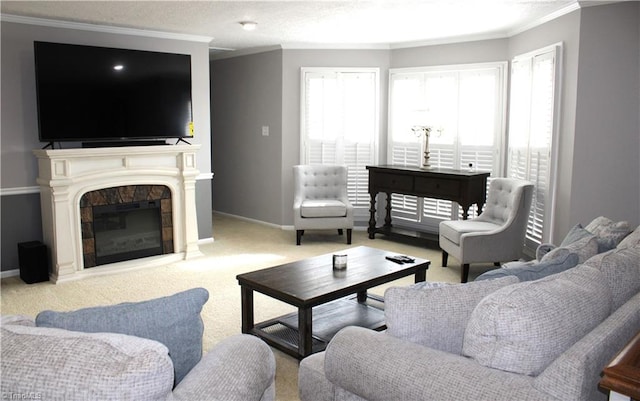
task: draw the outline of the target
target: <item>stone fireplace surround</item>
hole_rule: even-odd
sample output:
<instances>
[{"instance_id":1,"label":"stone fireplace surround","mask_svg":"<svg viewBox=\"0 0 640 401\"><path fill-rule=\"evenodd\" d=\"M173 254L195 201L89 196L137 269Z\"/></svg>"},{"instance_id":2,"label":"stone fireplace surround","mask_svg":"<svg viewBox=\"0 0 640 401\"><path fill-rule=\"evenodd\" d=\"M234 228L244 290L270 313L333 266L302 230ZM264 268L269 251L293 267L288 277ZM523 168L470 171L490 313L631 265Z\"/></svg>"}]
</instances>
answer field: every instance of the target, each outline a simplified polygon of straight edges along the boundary
<instances>
[{"instance_id":1,"label":"stone fireplace surround","mask_svg":"<svg viewBox=\"0 0 640 401\"><path fill-rule=\"evenodd\" d=\"M201 145L161 145L157 146L129 146L125 147L33 150L38 162L39 175L37 182L40 187L43 239L49 250L51 258L50 280L55 282L126 269L160 265L201 255L199 250L195 196L195 182L199 172L196 168L196 153ZM171 193L173 253L121 262L85 269L83 249L81 209L81 200L84 195L93 191L122 186L166 186Z\"/></svg>"}]
</instances>

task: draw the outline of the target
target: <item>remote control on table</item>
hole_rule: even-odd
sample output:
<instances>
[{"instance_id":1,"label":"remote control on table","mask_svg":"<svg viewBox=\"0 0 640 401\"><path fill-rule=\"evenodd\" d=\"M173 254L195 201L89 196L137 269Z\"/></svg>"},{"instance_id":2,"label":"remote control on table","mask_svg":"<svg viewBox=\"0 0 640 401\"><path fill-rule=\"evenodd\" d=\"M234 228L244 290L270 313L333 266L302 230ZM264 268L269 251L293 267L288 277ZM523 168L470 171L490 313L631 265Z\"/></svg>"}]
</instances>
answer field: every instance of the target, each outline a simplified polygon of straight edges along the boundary
<instances>
[{"instance_id":1,"label":"remote control on table","mask_svg":"<svg viewBox=\"0 0 640 401\"><path fill-rule=\"evenodd\" d=\"M405 263L402 259L397 256L385 256L386 259L398 264L403 264Z\"/></svg>"}]
</instances>

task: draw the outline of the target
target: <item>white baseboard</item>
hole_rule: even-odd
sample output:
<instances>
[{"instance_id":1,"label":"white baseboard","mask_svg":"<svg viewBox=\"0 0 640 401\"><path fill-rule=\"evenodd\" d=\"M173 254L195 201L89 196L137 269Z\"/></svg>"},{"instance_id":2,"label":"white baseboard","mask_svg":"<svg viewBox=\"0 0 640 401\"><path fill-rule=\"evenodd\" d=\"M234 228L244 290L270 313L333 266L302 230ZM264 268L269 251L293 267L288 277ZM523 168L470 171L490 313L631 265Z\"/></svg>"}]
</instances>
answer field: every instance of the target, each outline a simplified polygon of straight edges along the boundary
<instances>
[{"instance_id":1,"label":"white baseboard","mask_svg":"<svg viewBox=\"0 0 640 401\"><path fill-rule=\"evenodd\" d=\"M268 226L274 228L278 228L287 231L295 231L294 225L279 225L250 218L243 216L222 212L217 211L213 211L214 214L218 214L222 216L226 216L249 222L263 225ZM353 229L357 231L368 231L368 221L366 225L355 225Z\"/></svg>"},{"instance_id":2,"label":"white baseboard","mask_svg":"<svg viewBox=\"0 0 640 401\"><path fill-rule=\"evenodd\" d=\"M243 216L226 213L225 212L213 211L214 214L218 214L222 216L226 216L230 217L235 218L249 222L263 225L268 226L273 228L286 229L286 227L292 227L289 229L293 229L293 226L282 226L267 222L250 218ZM215 231L215 227L214 225L214 229Z\"/></svg>"},{"instance_id":3,"label":"white baseboard","mask_svg":"<svg viewBox=\"0 0 640 401\"><path fill-rule=\"evenodd\" d=\"M199 239L197 242L199 246L208 244L213 243L215 242L214 237L211 237L207 238Z\"/></svg>"},{"instance_id":4,"label":"white baseboard","mask_svg":"<svg viewBox=\"0 0 640 401\"><path fill-rule=\"evenodd\" d=\"M2 279L12 277L19 276L20 272L19 269L14 269L12 270L1 271L0 274L0 279Z\"/></svg>"}]
</instances>

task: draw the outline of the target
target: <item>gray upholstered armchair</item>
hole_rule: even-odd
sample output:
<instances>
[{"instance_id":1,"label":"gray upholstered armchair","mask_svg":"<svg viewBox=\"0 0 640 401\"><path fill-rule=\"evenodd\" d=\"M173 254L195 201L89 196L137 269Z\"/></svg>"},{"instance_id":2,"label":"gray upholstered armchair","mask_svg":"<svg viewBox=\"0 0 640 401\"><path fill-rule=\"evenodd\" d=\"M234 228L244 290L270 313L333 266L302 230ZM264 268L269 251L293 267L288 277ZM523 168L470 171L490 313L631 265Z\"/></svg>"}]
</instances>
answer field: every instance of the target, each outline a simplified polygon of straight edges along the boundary
<instances>
[{"instance_id":1,"label":"gray upholstered armchair","mask_svg":"<svg viewBox=\"0 0 640 401\"><path fill-rule=\"evenodd\" d=\"M293 167L294 177L294 227L296 231L296 242L299 246L305 230L310 229L324 230L329 229L337 229L339 234L343 235L343 229L347 230L347 244L351 244L351 237L354 224L353 207L347 198L347 170L346 166L324 165L298 165Z\"/></svg>"},{"instance_id":2,"label":"gray upholstered armchair","mask_svg":"<svg viewBox=\"0 0 640 401\"><path fill-rule=\"evenodd\" d=\"M461 262L461 282L467 282L470 263L491 262L497 263L514 260L521 257L528 218L531 205L534 185L527 181L507 178L495 178L490 182L487 201L482 213L476 219L443 221L439 226L439 245L443 252L442 257L442 266L446 268L449 253Z\"/></svg>"}]
</instances>

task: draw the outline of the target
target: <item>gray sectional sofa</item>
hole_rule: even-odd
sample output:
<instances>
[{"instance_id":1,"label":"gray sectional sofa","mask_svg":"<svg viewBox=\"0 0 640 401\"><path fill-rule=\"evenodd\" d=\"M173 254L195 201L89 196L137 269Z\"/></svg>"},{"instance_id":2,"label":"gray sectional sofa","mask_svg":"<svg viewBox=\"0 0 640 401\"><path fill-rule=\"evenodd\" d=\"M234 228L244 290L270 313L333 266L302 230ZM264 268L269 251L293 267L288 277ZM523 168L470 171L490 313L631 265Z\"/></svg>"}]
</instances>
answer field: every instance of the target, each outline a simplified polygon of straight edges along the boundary
<instances>
[{"instance_id":1,"label":"gray sectional sofa","mask_svg":"<svg viewBox=\"0 0 640 401\"><path fill-rule=\"evenodd\" d=\"M260 340L250 335L237 335L223 340L203 356L202 347L203 324L200 315L202 307L209 295L204 288L196 288L170 296L142 302L83 309L71 312L43 311L35 319L15 315L3 316L0 328L1 340L1 376L0 393L6 399L76 400L148 400L271 401L275 399L275 358L270 348Z\"/></svg>"},{"instance_id":2,"label":"gray sectional sofa","mask_svg":"<svg viewBox=\"0 0 640 401\"><path fill-rule=\"evenodd\" d=\"M495 401L532 400L578 401L607 399L607 394L598 388L601 371L615 355L640 329L640 227L616 239L615 248L598 253L598 245L607 241L607 234L591 232L581 239L572 239L562 246L545 249L563 259L564 269L549 270L531 275L502 274L465 284L426 283L402 288L389 288L385 293L386 332L377 332L357 327L348 327L337 333L324 352L312 355L301 361L299 372L299 393L302 401L357 400L488 400ZM567 254L585 252L574 256L578 265L566 262ZM571 247L577 241L584 241Z\"/></svg>"}]
</instances>

